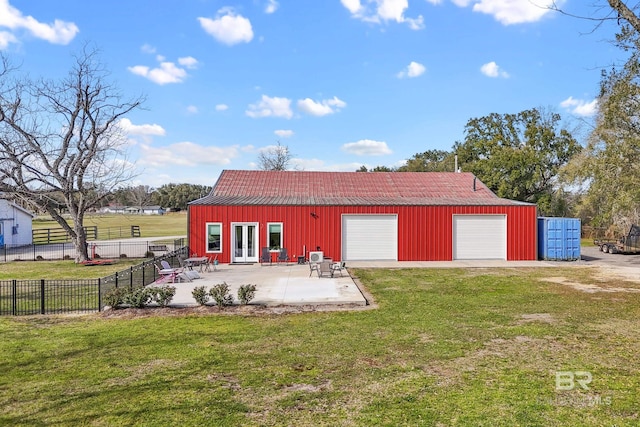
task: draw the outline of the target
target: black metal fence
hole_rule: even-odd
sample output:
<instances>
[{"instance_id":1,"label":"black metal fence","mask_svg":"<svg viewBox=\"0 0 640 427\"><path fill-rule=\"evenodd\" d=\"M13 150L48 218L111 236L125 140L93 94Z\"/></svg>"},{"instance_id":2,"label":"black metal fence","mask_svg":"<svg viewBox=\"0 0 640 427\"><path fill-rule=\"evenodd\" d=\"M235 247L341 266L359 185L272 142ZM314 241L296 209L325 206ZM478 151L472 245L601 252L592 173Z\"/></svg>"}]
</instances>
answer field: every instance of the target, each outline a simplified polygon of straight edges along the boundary
<instances>
[{"instance_id":1,"label":"black metal fence","mask_svg":"<svg viewBox=\"0 0 640 427\"><path fill-rule=\"evenodd\" d=\"M0 281L0 315L15 315L60 314L78 312L90 312L101 311L104 307L103 298L104 294L114 288L126 288L131 290L146 286L154 282L158 277L154 264L162 260L166 260L173 266L179 266L178 256L188 257L188 247L183 246L177 249L106 277L94 279L28 280L8 280Z\"/></svg>"},{"instance_id":2,"label":"black metal fence","mask_svg":"<svg viewBox=\"0 0 640 427\"><path fill-rule=\"evenodd\" d=\"M89 243L88 247L89 257L94 258L140 258L163 255L185 246L185 239L178 239L167 241L138 241L134 242L120 241L109 242ZM22 245L16 246L6 245L0 249L0 262L74 259L76 255L76 251L74 245L70 243L54 243L56 244L38 245Z\"/></svg>"}]
</instances>

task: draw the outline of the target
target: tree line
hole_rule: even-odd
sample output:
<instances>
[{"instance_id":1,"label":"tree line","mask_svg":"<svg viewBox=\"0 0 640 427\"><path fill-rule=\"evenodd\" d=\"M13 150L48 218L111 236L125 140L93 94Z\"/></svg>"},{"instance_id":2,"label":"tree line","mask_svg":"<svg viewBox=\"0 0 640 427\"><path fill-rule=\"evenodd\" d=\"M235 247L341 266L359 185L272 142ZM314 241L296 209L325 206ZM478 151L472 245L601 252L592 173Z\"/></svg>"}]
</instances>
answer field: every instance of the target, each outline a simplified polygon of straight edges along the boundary
<instances>
[{"instance_id":1,"label":"tree line","mask_svg":"<svg viewBox=\"0 0 640 427\"><path fill-rule=\"evenodd\" d=\"M189 202L205 196L211 191L212 187L208 186L184 183L179 184L169 183L156 188L145 185L129 186L122 187L114 190L103 205L113 204L123 206L138 206L142 207L147 206L156 205L173 212L186 210Z\"/></svg>"}]
</instances>

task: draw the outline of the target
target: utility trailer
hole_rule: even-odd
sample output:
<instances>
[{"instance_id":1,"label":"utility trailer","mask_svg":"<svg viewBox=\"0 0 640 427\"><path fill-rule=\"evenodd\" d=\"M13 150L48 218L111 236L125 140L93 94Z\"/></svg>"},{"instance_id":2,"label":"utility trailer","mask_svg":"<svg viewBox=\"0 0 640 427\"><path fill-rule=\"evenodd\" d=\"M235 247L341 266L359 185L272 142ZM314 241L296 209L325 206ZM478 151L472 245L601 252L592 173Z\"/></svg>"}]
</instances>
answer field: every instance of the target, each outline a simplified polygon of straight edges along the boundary
<instances>
[{"instance_id":1,"label":"utility trailer","mask_svg":"<svg viewBox=\"0 0 640 427\"><path fill-rule=\"evenodd\" d=\"M599 248L600 251L607 253L613 253L611 254L620 253L629 254L640 253L640 226L636 225L632 225L628 234L622 237L616 241L596 240L594 242Z\"/></svg>"}]
</instances>

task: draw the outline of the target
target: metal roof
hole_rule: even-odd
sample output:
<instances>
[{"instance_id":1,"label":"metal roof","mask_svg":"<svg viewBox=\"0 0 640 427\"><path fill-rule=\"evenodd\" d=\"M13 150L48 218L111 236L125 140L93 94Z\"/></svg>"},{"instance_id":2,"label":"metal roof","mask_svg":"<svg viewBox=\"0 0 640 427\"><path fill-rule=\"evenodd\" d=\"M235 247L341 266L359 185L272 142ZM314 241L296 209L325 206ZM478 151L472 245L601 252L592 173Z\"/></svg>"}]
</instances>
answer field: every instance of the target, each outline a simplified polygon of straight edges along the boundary
<instances>
[{"instance_id":1,"label":"metal roof","mask_svg":"<svg viewBox=\"0 0 640 427\"><path fill-rule=\"evenodd\" d=\"M194 205L512 205L523 203L499 198L471 173L437 172L342 172L286 171L224 170L210 193L206 196L190 203Z\"/></svg>"}]
</instances>

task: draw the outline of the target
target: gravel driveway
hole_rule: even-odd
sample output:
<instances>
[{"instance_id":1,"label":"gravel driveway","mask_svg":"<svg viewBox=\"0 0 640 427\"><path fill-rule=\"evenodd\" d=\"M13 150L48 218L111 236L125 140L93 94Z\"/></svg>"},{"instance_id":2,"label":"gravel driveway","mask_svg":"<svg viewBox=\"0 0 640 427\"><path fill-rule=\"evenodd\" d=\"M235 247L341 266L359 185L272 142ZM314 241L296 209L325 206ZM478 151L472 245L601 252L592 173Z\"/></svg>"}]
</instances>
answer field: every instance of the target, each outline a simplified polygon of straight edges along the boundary
<instances>
[{"instance_id":1,"label":"gravel driveway","mask_svg":"<svg viewBox=\"0 0 640 427\"><path fill-rule=\"evenodd\" d=\"M610 266L613 267L635 267L640 268L640 254L610 254L599 251L598 247L594 245L594 246L581 246L582 262L589 264Z\"/></svg>"}]
</instances>

